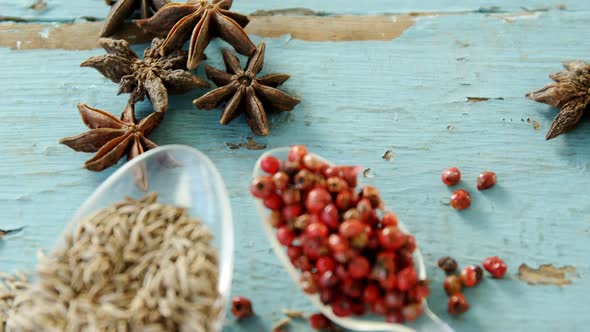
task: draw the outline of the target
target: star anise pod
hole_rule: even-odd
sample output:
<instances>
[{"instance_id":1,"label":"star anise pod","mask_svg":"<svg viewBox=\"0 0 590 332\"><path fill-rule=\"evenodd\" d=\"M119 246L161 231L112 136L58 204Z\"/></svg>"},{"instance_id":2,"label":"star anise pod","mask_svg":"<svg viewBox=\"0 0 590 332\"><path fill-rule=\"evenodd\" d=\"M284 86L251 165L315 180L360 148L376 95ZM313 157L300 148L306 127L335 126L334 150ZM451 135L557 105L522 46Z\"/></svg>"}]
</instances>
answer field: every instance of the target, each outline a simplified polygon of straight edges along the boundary
<instances>
[{"instance_id":1,"label":"star anise pod","mask_svg":"<svg viewBox=\"0 0 590 332\"><path fill-rule=\"evenodd\" d=\"M120 119L105 111L93 108L83 103L79 104L78 108L83 121L90 130L77 136L62 138L59 143L66 145L76 151L87 152L96 152L94 157L85 162L84 167L93 171L101 171L115 164L125 155L130 160L148 150L158 146L147 137L160 122L163 117L163 113L153 112L138 123L134 114L134 104L129 101Z\"/></svg>"},{"instance_id":2,"label":"star anise pod","mask_svg":"<svg viewBox=\"0 0 590 332\"><path fill-rule=\"evenodd\" d=\"M98 41L108 54L89 58L80 65L84 67L93 67L106 77L119 84L119 93L131 93L130 99L133 104L148 96L157 112L165 112L168 108L168 94L180 94L185 93L196 87L210 87L206 81L191 74L185 67L187 52L178 50L162 57L156 49L162 44L162 39L156 38L152 41L151 47L145 50L143 60L139 59L127 41L102 38Z\"/></svg>"},{"instance_id":3,"label":"star anise pod","mask_svg":"<svg viewBox=\"0 0 590 332\"><path fill-rule=\"evenodd\" d=\"M227 101L219 122L224 125L229 123L241 113L245 113L248 124L256 135L268 135L269 131L265 108L276 111L291 111L301 100L291 96L275 88L291 78L289 74L270 74L257 78L256 76L261 70L263 66L265 49L265 45L263 41L258 47L255 52L249 59L245 70L242 70L239 59L226 49L223 50L223 57L226 67L226 73L210 66L206 66L207 75L218 87L194 101L195 106L200 109L212 109Z\"/></svg>"},{"instance_id":4,"label":"star anise pod","mask_svg":"<svg viewBox=\"0 0 590 332\"><path fill-rule=\"evenodd\" d=\"M246 55L251 55L256 49L243 28L249 23L249 19L245 16L229 10L232 4L233 0L214 0L210 3L206 0L190 0L186 3L170 3L159 10L152 18L135 21L137 25L149 32L157 34L167 34L167 38L160 48L160 54L168 54L182 47L185 42L190 39L187 67L192 70L197 67L203 57L203 52L213 37L219 37L234 47L237 52Z\"/></svg>"},{"instance_id":5,"label":"star anise pod","mask_svg":"<svg viewBox=\"0 0 590 332\"><path fill-rule=\"evenodd\" d=\"M551 83L539 90L531 92L526 95L530 99L547 104L560 109L547 134L545 139L551 139L575 127L580 121L590 102L590 64L580 61L563 62L565 70L548 75L556 83Z\"/></svg>"},{"instance_id":6,"label":"star anise pod","mask_svg":"<svg viewBox=\"0 0 590 332\"><path fill-rule=\"evenodd\" d=\"M120 0L116 1L110 0L106 0L107 5L113 5L109 13L106 18L100 34L101 37L107 37L116 33L118 28L122 25L125 19L130 17L135 10L139 10L140 17L143 19L149 18L153 12L155 12L170 2L169 0Z\"/></svg>"}]
</instances>

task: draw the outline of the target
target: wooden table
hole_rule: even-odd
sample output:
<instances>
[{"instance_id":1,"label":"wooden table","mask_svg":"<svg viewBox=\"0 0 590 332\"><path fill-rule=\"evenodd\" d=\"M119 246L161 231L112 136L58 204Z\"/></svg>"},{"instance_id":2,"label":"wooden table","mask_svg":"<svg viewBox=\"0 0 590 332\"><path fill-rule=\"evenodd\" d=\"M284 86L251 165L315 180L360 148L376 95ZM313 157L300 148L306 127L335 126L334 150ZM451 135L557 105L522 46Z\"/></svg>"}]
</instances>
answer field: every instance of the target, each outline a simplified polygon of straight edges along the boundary
<instances>
[{"instance_id":1,"label":"wooden table","mask_svg":"<svg viewBox=\"0 0 590 332\"><path fill-rule=\"evenodd\" d=\"M300 143L333 160L370 167L365 182L378 185L386 199L415 233L426 258L432 285L431 308L458 331L584 331L590 327L590 281L585 277L590 271L590 201L586 191L590 186L590 124L585 120L575 131L548 142L543 138L557 110L525 99L523 94L549 83L548 74L561 69L561 60L588 59L590 2L583 0L544 1L423 0L323 1L301 0L235 0L234 9L245 14L268 9L266 16L254 16L249 30L255 43L265 39L268 47L264 72L284 72L293 74L283 89L303 99L293 112L271 116L271 135L253 140L270 148ZM104 18L108 9L102 0L47 0L46 10L29 9L32 0L0 0L0 13L6 21L0 27L0 229L28 225L24 234L0 242L0 270L33 270L38 248L50 248L71 216L91 192L117 167L95 174L80 167L90 155L75 152L57 143L60 138L85 131L75 106L79 101L117 113L123 109L128 96L116 96L117 86L92 69L78 67L89 56L104 54L95 41L101 22L88 22ZM237 233L234 293L252 298L258 318L238 324L230 317L225 331L269 331L272 324L282 317L282 308L314 310L281 268L264 237L247 189L252 167L261 151L228 148L228 144L247 143L251 132L242 118L227 126L218 125L219 111L197 111L190 102L205 91L196 91L173 99L166 121L151 136L157 144L188 144L206 153L218 165L231 195ZM440 255L453 255L463 264L478 263L491 254L505 258L510 268L506 280L486 279L480 286L467 292L473 309L458 319L446 314L446 297L441 287L443 275L435 265ZM571 265L578 269L569 286L533 286L517 279L518 266L524 263L534 268L544 263L559 267ZM460 166L465 178L461 186L472 191L474 203L468 211L456 212L447 205L451 191L438 180L443 167ZM484 193L475 190L475 180L480 171L489 169L498 173L499 186ZM218 41L207 49L210 65L221 67ZM306 321L292 324L293 331L308 331ZM146 101L137 107L142 115L150 111L150 105ZM389 161L382 158L389 149L393 155Z\"/></svg>"}]
</instances>

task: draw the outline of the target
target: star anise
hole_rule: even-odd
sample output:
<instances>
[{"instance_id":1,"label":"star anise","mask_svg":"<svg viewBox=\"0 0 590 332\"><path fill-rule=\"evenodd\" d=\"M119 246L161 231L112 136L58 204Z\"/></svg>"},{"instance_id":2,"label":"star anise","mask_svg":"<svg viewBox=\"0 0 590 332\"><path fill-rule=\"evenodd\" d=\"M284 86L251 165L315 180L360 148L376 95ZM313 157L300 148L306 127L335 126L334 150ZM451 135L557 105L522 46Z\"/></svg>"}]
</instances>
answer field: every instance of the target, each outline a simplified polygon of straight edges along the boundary
<instances>
[{"instance_id":1,"label":"star anise","mask_svg":"<svg viewBox=\"0 0 590 332\"><path fill-rule=\"evenodd\" d=\"M110 0L106 0L107 5L113 5L109 13L106 18L100 34L101 37L107 37L116 33L118 28L123 24L124 20L132 15L135 10L139 10L140 16L143 19L149 18L153 12L155 12L170 2L169 0L120 0L116 1Z\"/></svg>"},{"instance_id":2,"label":"star anise","mask_svg":"<svg viewBox=\"0 0 590 332\"><path fill-rule=\"evenodd\" d=\"M76 151L87 152L96 152L94 157L85 162L84 167L93 171L101 171L115 164L125 155L130 160L148 150L158 146L147 138L154 128L159 124L163 117L163 113L154 112L137 123L134 113L134 104L129 101L120 119L105 111L93 108L83 103L79 104L78 108L83 121L90 130L77 136L62 138L59 143L66 145Z\"/></svg>"},{"instance_id":3,"label":"star anise","mask_svg":"<svg viewBox=\"0 0 590 332\"><path fill-rule=\"evenodd\" d=\"M139 59L127 41L102 38L98 41L108 54L89 58L80 65L84 67L92 67L96 69L106 77L119 84L119 93L131 93L130 99L132 103L143 100L147 94L153 105L156 112L165 112L168 108L168 94L180 94L185 93L196 87L210 87L206 81L191 74L185 67L187 52L178 50L162 57L156 49L162 44L162 40L158 38L154 39L150 48L145 49L143 60Z\"/></svg>"},{"instance_id":4,"label":"star anise","mask_svg":"<svg viewBox=\"0 0 590 332\"><path fill-rule=\"evenodd\" d=\"M212 109L220 105L223 101L227 101L219 122L224 125L229 123L241 113L245 113L248 124L256 135L268 135L269 131L265 107L275 111L291 111L301 100L291 96L275 88L291 78L289 74L270 74L257 78L256 76L261 70L263 66L265 49L264 41L258 47L255 52L249 59L245 70L242 70L239 59L226 49L223 50L223 57L226 67L226 73L210 66L206 66L207 75L218 87L194 101L195 106L200 109Z\"/></svg>"},{"instance_id":5,"label":"star anise","mask_svg":"<svg viewBox=\"0 0 590 332\"><path fill-rule=\"evenodd\" d=\"M249 19L245 16L229 10L232 4L233 0L214 0L210 3L206 0L189 0L188 3L170 3L159 10L152 18L135 21L137 25L149 32L157 34L167 34L167 38L160 48L160 54L168 54L182 47L186 40L190 40L187 68L192 69L197 67L203 57L203 52L213 37L219 37L233 46L237 52L246 55L251 55L256 49L243 28L249 23Z\"/></svg>"},{"instance_id":6,"label":"star anise","mask_svg":"<svg viewBox=\"0 0 590 332\"><path fill-rule=\"evenodd\" d=\"M546 136L546 139L551 139L575 127L590 104L590 64L580 61L572 61L563 63L566 70L551 74L548 76L556 82L551 83L539 90L531 92L526 95L530 99L547 104L560 109L560 111L554 120Z\"/></svg>"}]
</instances>

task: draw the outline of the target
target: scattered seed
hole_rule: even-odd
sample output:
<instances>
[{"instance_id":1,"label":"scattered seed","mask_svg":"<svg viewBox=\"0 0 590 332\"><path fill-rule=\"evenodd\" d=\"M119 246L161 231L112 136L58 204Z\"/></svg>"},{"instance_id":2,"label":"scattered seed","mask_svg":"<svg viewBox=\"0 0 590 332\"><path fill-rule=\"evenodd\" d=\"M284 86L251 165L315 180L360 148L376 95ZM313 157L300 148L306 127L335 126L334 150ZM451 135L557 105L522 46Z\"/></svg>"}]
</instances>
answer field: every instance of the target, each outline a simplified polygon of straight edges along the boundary
<instances>
[{"instance_id":1,"label":"scattered seed","mask_svg":"<svg viewBox=\"0 0 590 332\"><path fill-rule=\"evenodd\" d=\"M47 8L47 3L43 0L36 0L36 2L32 4L29 8L34 10L39 11L43 10Z\"/></svg>"},{"instance_id":2,"label":"scattered seed","mask_svg":"<svg viewBox=\"0 0 590 332\"><path fill-rule=\"evenodd\" d=\"M297 310L287 309L283 309L283 313L288 317L293 319L300 318L304 318L304 314L303 311Z\"/></svg>"},{"instance_id":3,"label":"scattered seed","mask_svg":"<svg viewBox=\"0 0 590 332\"><path fill-rule=\"evenodd\" d=\"M534 129L536 130L540 130L540 126L539 122L538 122L535 120L533 120L529 118L527 118L527 123L528 123L532 124Z\"/></svg>"},{"instance_id":4,"label":"scattered seed","mask_svg":"<svg viewBox=\"0 0 590 332\"><path fill-rule=\"evenodd\" d=\"M364 170L362 174L363 174L363 177L368 178L374 178L376 174L370 169L372 168L368 168Z\"/></svg>"},{"instance_id":5,"label":"scattered seed","mask_svg":"<svg viewBox=\"0 0 590 332\"><path fill-rule=\"evenodd\" d=\"M276 322L272 327L272 331L279 331L282 329L287 327L291 322L291 318L287 317L284 318Z\"/></svg>"},{"instance_id":6,"label":"scattered seed","mask_svg":"<svg viewBox=\"0 0 590 332\"><path fill-rule=\"evenodd\" d=\"M390 161L392 159L393 155L392 151L391 150L387 150L382 157L384 159L387 161Z\"/></svg>"}]
</instances>

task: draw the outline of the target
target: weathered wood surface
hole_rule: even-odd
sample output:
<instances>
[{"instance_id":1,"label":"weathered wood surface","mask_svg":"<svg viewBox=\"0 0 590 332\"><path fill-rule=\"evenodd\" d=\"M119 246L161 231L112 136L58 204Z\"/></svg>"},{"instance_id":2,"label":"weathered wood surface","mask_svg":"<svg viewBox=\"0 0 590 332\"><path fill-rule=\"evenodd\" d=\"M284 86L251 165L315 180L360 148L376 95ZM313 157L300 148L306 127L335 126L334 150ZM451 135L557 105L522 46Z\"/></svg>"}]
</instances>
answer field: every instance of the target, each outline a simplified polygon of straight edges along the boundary
<instances>
[{"instance_id":1,"label":"weathered wood surface","mask_svg":"<svg viewBox=\"0 0 590 332\"><path fill-rule=\"evenodd\" d=\"M369 2L349 1L267 1L236 1L236 8L250 13L258 9L305 7L318 11L353 14L388 12L452 11L461 14L420 17L401 36L389 41L309 42L286 36L268 39L265 72L287 72L293 75L284 88L304 100L293 112L272 116L271 136L254 139L273 148L300 142L326 157L345 163L359 163L371 169L374 176L364 181L379 185L388 202L414 231L427 259L433 290L430 307L458 331L586 331L590 325L590 286L589 275L590 205L586 191L590 181L590 124L585 120L576 131L547 143L543 138L556 110L524 99L524 93L548 83L547 74L560 69L560 60L589 58L590 41L585 34L590 14L587 1L562 1L568 10L559 10L550 2L429 1ZM23 235L0 242L0 270L34 269L37 248L50 248L74 211L113 169L96 175L79 167L90 155L77 153L57 144L59 138L85 131L74 105L81 102L118 113L125 106L126 96L116 96L117 86L90 69L77 67L88 56L103 54L102 50L15 50L0 48L0 216L0 229L28 225ZM237 230L235 278L232 292L253 298L258 319L238 324L230 317L226 331L270 331L271 324L282 317L281 308L313 310L282 270L264 238L247 190L251 169L260 151L230 150L225 144L246 142L250 132L242 119L225 127L218 125L219 111L205 112L194 109L190 101L205 91L197 91L173 99L168 116L152 137L158 144L188 144L206 152L219 167L231 195ZM467 293L473 310L458 319L446 315L446 298L440 286L444 275L435 268L437 258L450 253L463 264L477 263L490 254L505 257L511 269L507 281L487 280ZM80 2L48 1L49 9L40 15L26 11L27 1L3 0L0 4L0 15L15 15L36 20L64 21L83 16L104 17L103 1L96 0ZM534 267L543 264L576 266L578 275L569 286L532 286L518 280L515 273L522 262ZM458 214L445 204L451 192L438 180L442 168L453 165L461 167L465 180L461 186L472 190L474 203L471 209ZM486 168L498 172L499 185L486 193L478 193L474 185L477 174ZM207 49L211 66L222 66L217 53L221 43L215 43ZM509 12L493 14L476 12L479 7L496 5ZM468 104L467 97L503 98ZM308 331L306 323L295 324L293 331ZM381 158L387 149L394 153L390 162ZM519 7L551 9L530 13ZM10 29L27 30L27 25L12 25ZM138 107L147 113L150 104L144 103Z\"/></svg>"},{"instance_id":2,"label":"weathered wood surface","mask_svg":"<svg viewBox=\"0 0 590 332\"><path fill-rule=\"evenodd\" d=\"M313 0L243 0L234 2L233 8L238 11L249 14L261 11L276 10L299 8L322 14L372 14L395 13L428 12L513 12L522 10L551 9L557 6L573 11L590 10L590 3L583 0L561 0L557 1L533 0L516 1L500 0L493 1L481 0L458 1L454 0L376 0L366 1L344 0L321 1ZM3 0L0 4L0 16L15 17L23 19L54 21L69 21L86 17L101 19L105 17L108 11L103 0L72 1L68 0L46 0L47 8L42 10L35 10L31 7L37 0Z\"/></svg>"}]
</instances>

